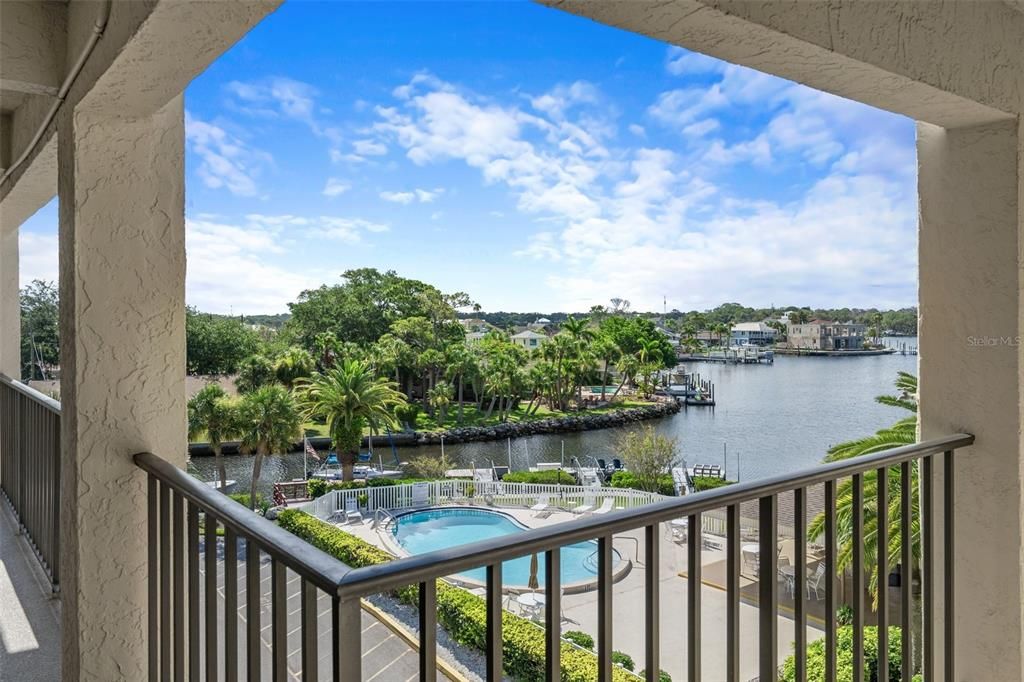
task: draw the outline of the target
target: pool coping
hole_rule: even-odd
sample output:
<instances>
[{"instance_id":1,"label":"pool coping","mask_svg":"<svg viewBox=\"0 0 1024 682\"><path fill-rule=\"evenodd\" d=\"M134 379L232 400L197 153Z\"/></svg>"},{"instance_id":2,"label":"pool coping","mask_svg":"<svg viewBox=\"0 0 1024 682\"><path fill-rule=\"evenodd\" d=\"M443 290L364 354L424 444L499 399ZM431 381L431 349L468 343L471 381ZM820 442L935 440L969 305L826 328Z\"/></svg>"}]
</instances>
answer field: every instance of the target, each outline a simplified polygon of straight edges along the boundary
<instances>
[{"instance_id":1,"label":"pool coping","mask_svg":"<svg viewBox=\"0 0 1024 682\"><path fill-rule=\"evenodd\" d=\"M532 529L512 515L495 508L463 505L429 505L420 508L404 510L392 515L395 521L402 517L410 514L433 510L462 510L484 512L503 516L524 530ZM377 533L389 552L400 557L414 556L396 541L392 532L386 526L384 530L377 529ZM596 575L594 578L562 585L562 594L580 594L596 590L598 581ZM613 584L622 580L632 571L633 561L620 552L620 560L611 573ZM486 588L486 582L456 574L443 577L448 582L461 587L474 588ZM525 586L503 586L502 593L519 594L530 592L545 592L543 585L535 590Z\"/></svg>"}]
</instances>

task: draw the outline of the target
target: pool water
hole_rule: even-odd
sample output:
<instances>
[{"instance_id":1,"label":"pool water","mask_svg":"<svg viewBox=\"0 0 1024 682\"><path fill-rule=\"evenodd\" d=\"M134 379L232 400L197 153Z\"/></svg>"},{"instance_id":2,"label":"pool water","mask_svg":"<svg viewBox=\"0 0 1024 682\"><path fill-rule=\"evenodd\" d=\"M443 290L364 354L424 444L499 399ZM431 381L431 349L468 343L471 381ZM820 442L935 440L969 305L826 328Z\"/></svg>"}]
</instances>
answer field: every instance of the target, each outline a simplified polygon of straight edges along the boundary
<instances>
[{"instance_id":1,"label":"pool water","mask_svg":"<svg viewBox=\"0 0 1024 682\"><path fill-rule=\"evenodd\" d=\"M440 549L449 548L482 540L521 532L526 529L506 514L485 510L460 508L420 510L396 518L393 530L396 541L408 554L420 554ZM561 580L563 585L595 579L597 572L596 542L589 541L566 546L561 549ZM503 585L515 587L526 587L529 581L531 557L527 555L503 563ZM485 567L462 572L463 577L482 582L486 579ZM538 556L538 581L543 585L545 576L543 556ZM612 565L617 565L621 559L615 551Z\"/></svg>"}]
</instances>

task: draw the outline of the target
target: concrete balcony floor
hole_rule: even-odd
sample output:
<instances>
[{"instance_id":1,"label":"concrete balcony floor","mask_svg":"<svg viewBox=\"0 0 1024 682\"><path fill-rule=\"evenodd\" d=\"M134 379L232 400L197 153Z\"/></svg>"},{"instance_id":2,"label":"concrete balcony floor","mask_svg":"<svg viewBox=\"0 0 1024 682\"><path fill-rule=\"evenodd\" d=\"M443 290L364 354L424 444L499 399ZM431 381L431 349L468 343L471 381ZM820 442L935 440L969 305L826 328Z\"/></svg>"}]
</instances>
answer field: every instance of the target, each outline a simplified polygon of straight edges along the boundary
<instances>
[{"instance_id":1,"label":"concrete balcony floor","mask_svg":"<svg viewBox=\"0 0 1024 682\"><path fill-rule=\"evenodd\" d=\"M17 680L21 682L60 680L60 601L52 597L49 583L24 536L18 534L16 522L6 502L0 499L0 680Z\"/></svg>"}]
</instances>

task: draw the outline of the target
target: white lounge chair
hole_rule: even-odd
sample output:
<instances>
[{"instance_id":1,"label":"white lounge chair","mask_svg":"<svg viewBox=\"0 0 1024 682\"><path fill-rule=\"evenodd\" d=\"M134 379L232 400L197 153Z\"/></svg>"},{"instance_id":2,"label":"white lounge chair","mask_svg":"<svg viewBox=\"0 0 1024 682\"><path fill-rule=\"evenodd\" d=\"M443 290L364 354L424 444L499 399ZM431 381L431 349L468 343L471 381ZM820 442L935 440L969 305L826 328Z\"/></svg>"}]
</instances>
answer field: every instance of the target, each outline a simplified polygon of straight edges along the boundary
<instances>
[{"instance_id":1,"label":"white lounge chair","mask_svg":"<svg viewBox=\"0 0 1024 682\"><path fill-rule=\"evenodd\" d=\"M812 575L808 579L806 583L807 596L809 599L813 590L815 600L820 599L819 590L825 590L823 585L826 568L824 561L819 563Z\"/></svg>"},{"instance_id":2,"label":"white lounge chair","mask_svg":"<svg viewBox=\"0 0 1024 682\"><path fill-rule=\"evenodd\" d=\"M600 506L592 511L591 513L597 515L602 515L606 514L611 511L612 511L614 503L614 498L605 498L602 502Z\"/></svg>"},{"instance_id":3,"label":"white lounge chair","mask_svg":"<svg viewBox=\"0 0 1024 682\"><path fill-rule=\"evenodd\" d=\"M573 508L572 511L574 513L581 514L585 514L589 512L593 511L595 506L593 498L585 498L583 504Z\"/></svg>"},{"instance_id":4,"label":"white lounge chair","mask_svg":"<svg viewBox=\"0 0 1024 682\"><path fill-rule=\"evenodd\" d=\"M344 514L346 522L350 523L357 522L362 523L363 517L358 508L358 503L357 499L350 498L346 500L345 505Z\"/></svg>"},{"instance_id":5,"label":"white lounge chair","mask_svg":"<svg viewBox=\"0 0 1024 682\"><path fill-rule=\"evenodd\" d=\"M550 498L548 495L543 495L538 498L537 503L529 508L534 514L534 516L538 516L542 514L550 515L551 511Z\"/></svg>"}]
</instances>

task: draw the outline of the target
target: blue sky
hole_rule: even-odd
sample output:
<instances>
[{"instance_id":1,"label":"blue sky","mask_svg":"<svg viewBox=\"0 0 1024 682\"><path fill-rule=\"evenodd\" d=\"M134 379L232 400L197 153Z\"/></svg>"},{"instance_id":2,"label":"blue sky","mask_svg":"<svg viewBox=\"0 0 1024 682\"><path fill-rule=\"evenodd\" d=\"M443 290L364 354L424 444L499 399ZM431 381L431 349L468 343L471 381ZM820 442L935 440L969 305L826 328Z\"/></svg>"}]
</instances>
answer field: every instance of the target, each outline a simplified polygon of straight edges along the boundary
<instances>
[{"instance_id":1,"label":"blue sky","mask_svg":"<svg viewBox=\"0 0 1024 682\"><path fill-rule=\"evenodd\" d=\"M639 310L702 309L730 300L750 305L899 306L916 304L916 168L913 121L528 2L402 2L332 3L288 2L194 80L186 92L186 214L188 230L188 303L213 312L279 313L303 289L335 281L348 268L372 266L428 281L447 291L465 290L487 310L581 311L614 297L627 298ZM22 227L22 280L56 277L56 207L51 203Z\"/></svg>"}]
</instances>

